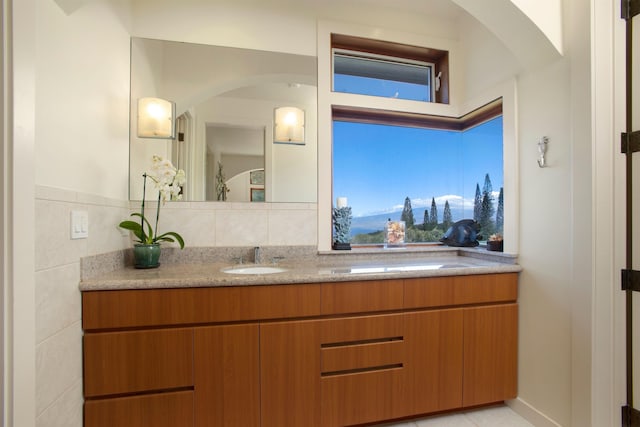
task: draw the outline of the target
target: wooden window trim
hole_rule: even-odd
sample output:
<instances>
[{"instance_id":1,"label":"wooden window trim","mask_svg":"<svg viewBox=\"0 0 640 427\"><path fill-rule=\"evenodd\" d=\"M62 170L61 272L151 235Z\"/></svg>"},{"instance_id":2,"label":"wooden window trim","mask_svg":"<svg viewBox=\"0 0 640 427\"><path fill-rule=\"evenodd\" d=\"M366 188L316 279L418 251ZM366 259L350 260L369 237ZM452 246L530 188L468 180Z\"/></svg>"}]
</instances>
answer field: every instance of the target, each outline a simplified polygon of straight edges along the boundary
<instances>
[{"instance_id":1,"label":"wooden window trim","mask_svg":"<svg viewBox=\"0 0 640 427\"><path fill-rule=\"evenodd\" d=\"M449 51L417 46L409 45L398 43L352 36L337 34L331 34L331 47L337 49L341 49L382 55L399 58L434 63L434 76L441 72L440 90L435 92L435 103L449 104Z\"/></svg>"},{"instance_id":2,"label":"wooden window trim","mask_svg":"<svg viewBox=\"0 0 640 427\"><path fill-rule=\"evenodd\" d=\"M460 117L450 117L404 112L393 111L359 107L341 106L336 105L332 106L332 114L333 120L373 124L383 124L387 125L431 129L438 129L458 131L463 131L492 119L502 114L502 97L495 100Z\"/></svg>"}]
</instances>

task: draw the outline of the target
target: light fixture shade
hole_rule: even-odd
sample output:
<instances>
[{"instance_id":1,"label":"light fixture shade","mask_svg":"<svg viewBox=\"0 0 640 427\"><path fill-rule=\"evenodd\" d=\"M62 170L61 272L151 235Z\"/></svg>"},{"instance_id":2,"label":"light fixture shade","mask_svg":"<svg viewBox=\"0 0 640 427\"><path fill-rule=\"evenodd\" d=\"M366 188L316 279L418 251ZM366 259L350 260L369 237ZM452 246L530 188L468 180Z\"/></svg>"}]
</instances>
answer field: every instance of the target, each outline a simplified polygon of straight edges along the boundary
<instances>
[{"instance_id":1,"label":"light fixture shade","mask_svg":"<svg viewBox=\"0 0 640 427\"><path fill-rule=\"evenodd\" d=\"M138 109L137 136L140 138L150 138L173 139L175 136L175 105L173 102L158 98L147 97L138 99Z\"/></svg>"},{"instance_id":2,"label":"light fixture shade","mask_svg":"<svg viewBox=\"0 0 640 427\"><path fill-rule=\"evenodd\" d=\"M280 107L275 109L274 138L274 142L278 143L305 144L305 111L295 107Z\"/></svg>"}]
</instances>

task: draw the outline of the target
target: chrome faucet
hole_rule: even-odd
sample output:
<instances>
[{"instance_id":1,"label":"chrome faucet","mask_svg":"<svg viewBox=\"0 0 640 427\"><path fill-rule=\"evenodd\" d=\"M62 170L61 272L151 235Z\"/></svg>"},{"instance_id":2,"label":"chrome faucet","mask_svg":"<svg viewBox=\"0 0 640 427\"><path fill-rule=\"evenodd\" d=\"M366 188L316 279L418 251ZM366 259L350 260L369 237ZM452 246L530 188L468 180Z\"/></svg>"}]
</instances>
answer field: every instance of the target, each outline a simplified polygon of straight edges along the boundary
<instances>
[{"instance_id":1,"label":"chrome faucet","mask_svg":"<svg viewBox=\"0 0 640 427\"><path fill-rule=\"evenodd\" d=\"M261 255L260 252L260 248L261 247L257 246L255 247L254 248L254 262L255 264L259 264Z\"/></svg>"}]
</instances>

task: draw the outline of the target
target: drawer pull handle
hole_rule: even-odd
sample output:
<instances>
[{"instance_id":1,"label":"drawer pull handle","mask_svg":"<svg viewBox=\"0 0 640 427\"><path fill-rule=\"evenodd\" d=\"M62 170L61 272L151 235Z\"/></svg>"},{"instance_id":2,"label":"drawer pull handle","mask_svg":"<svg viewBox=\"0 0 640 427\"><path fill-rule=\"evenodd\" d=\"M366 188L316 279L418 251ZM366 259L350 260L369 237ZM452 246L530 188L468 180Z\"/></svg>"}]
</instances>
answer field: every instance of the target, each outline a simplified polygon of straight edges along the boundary
<instances>
[{"instance_id":1,"label":"drawer pull handle","mask_svg":"<svg viewBox=\"0 0 640 427\"><path fill-rule=\"evenodd\" d=\"M321 344L321 348L328 348L348 346L367 345L369 344L380 343L399 341L403 341L403 336L398 336L396 337L390 337L371 339L364 340L350 341L331 343L327 343Z\"/></svg>"},{"instance_id":2,"label":"drawer pull handle","mask_svg":"<svg viewBox=\"0 0 640 427\"><path fill-rule=\"evenodd\" d=\"M401 363L394 364L381 366L370 367L357 369L344 370L340 371L326 372L321 373L321 377L330 377L335 376L355 374L373 372L387 370L399 369L403 368L403 364Z\"/></svg>"}]
</instances>

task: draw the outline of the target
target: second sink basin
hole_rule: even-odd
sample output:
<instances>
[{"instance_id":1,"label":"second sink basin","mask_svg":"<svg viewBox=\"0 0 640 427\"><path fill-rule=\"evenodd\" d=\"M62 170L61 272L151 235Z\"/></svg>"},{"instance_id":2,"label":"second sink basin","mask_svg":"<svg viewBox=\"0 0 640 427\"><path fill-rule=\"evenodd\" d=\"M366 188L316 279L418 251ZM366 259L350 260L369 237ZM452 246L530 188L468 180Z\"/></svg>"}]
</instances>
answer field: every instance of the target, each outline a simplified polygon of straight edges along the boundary
<instances>
[{"instance_id":1,"label":"second sink basin","mask_svg":"<svg viewBox=\"0 0 640 427\"><path fill-rule=\"evenodd\" d=\"M270 274L279 273L287 271L287 269L279 267L271 266L265 266L257 265L255 266L241 266L226 268L222 269L222 272L232 274L243 274L247 275Z\"/></svg>"}]
</instances>

